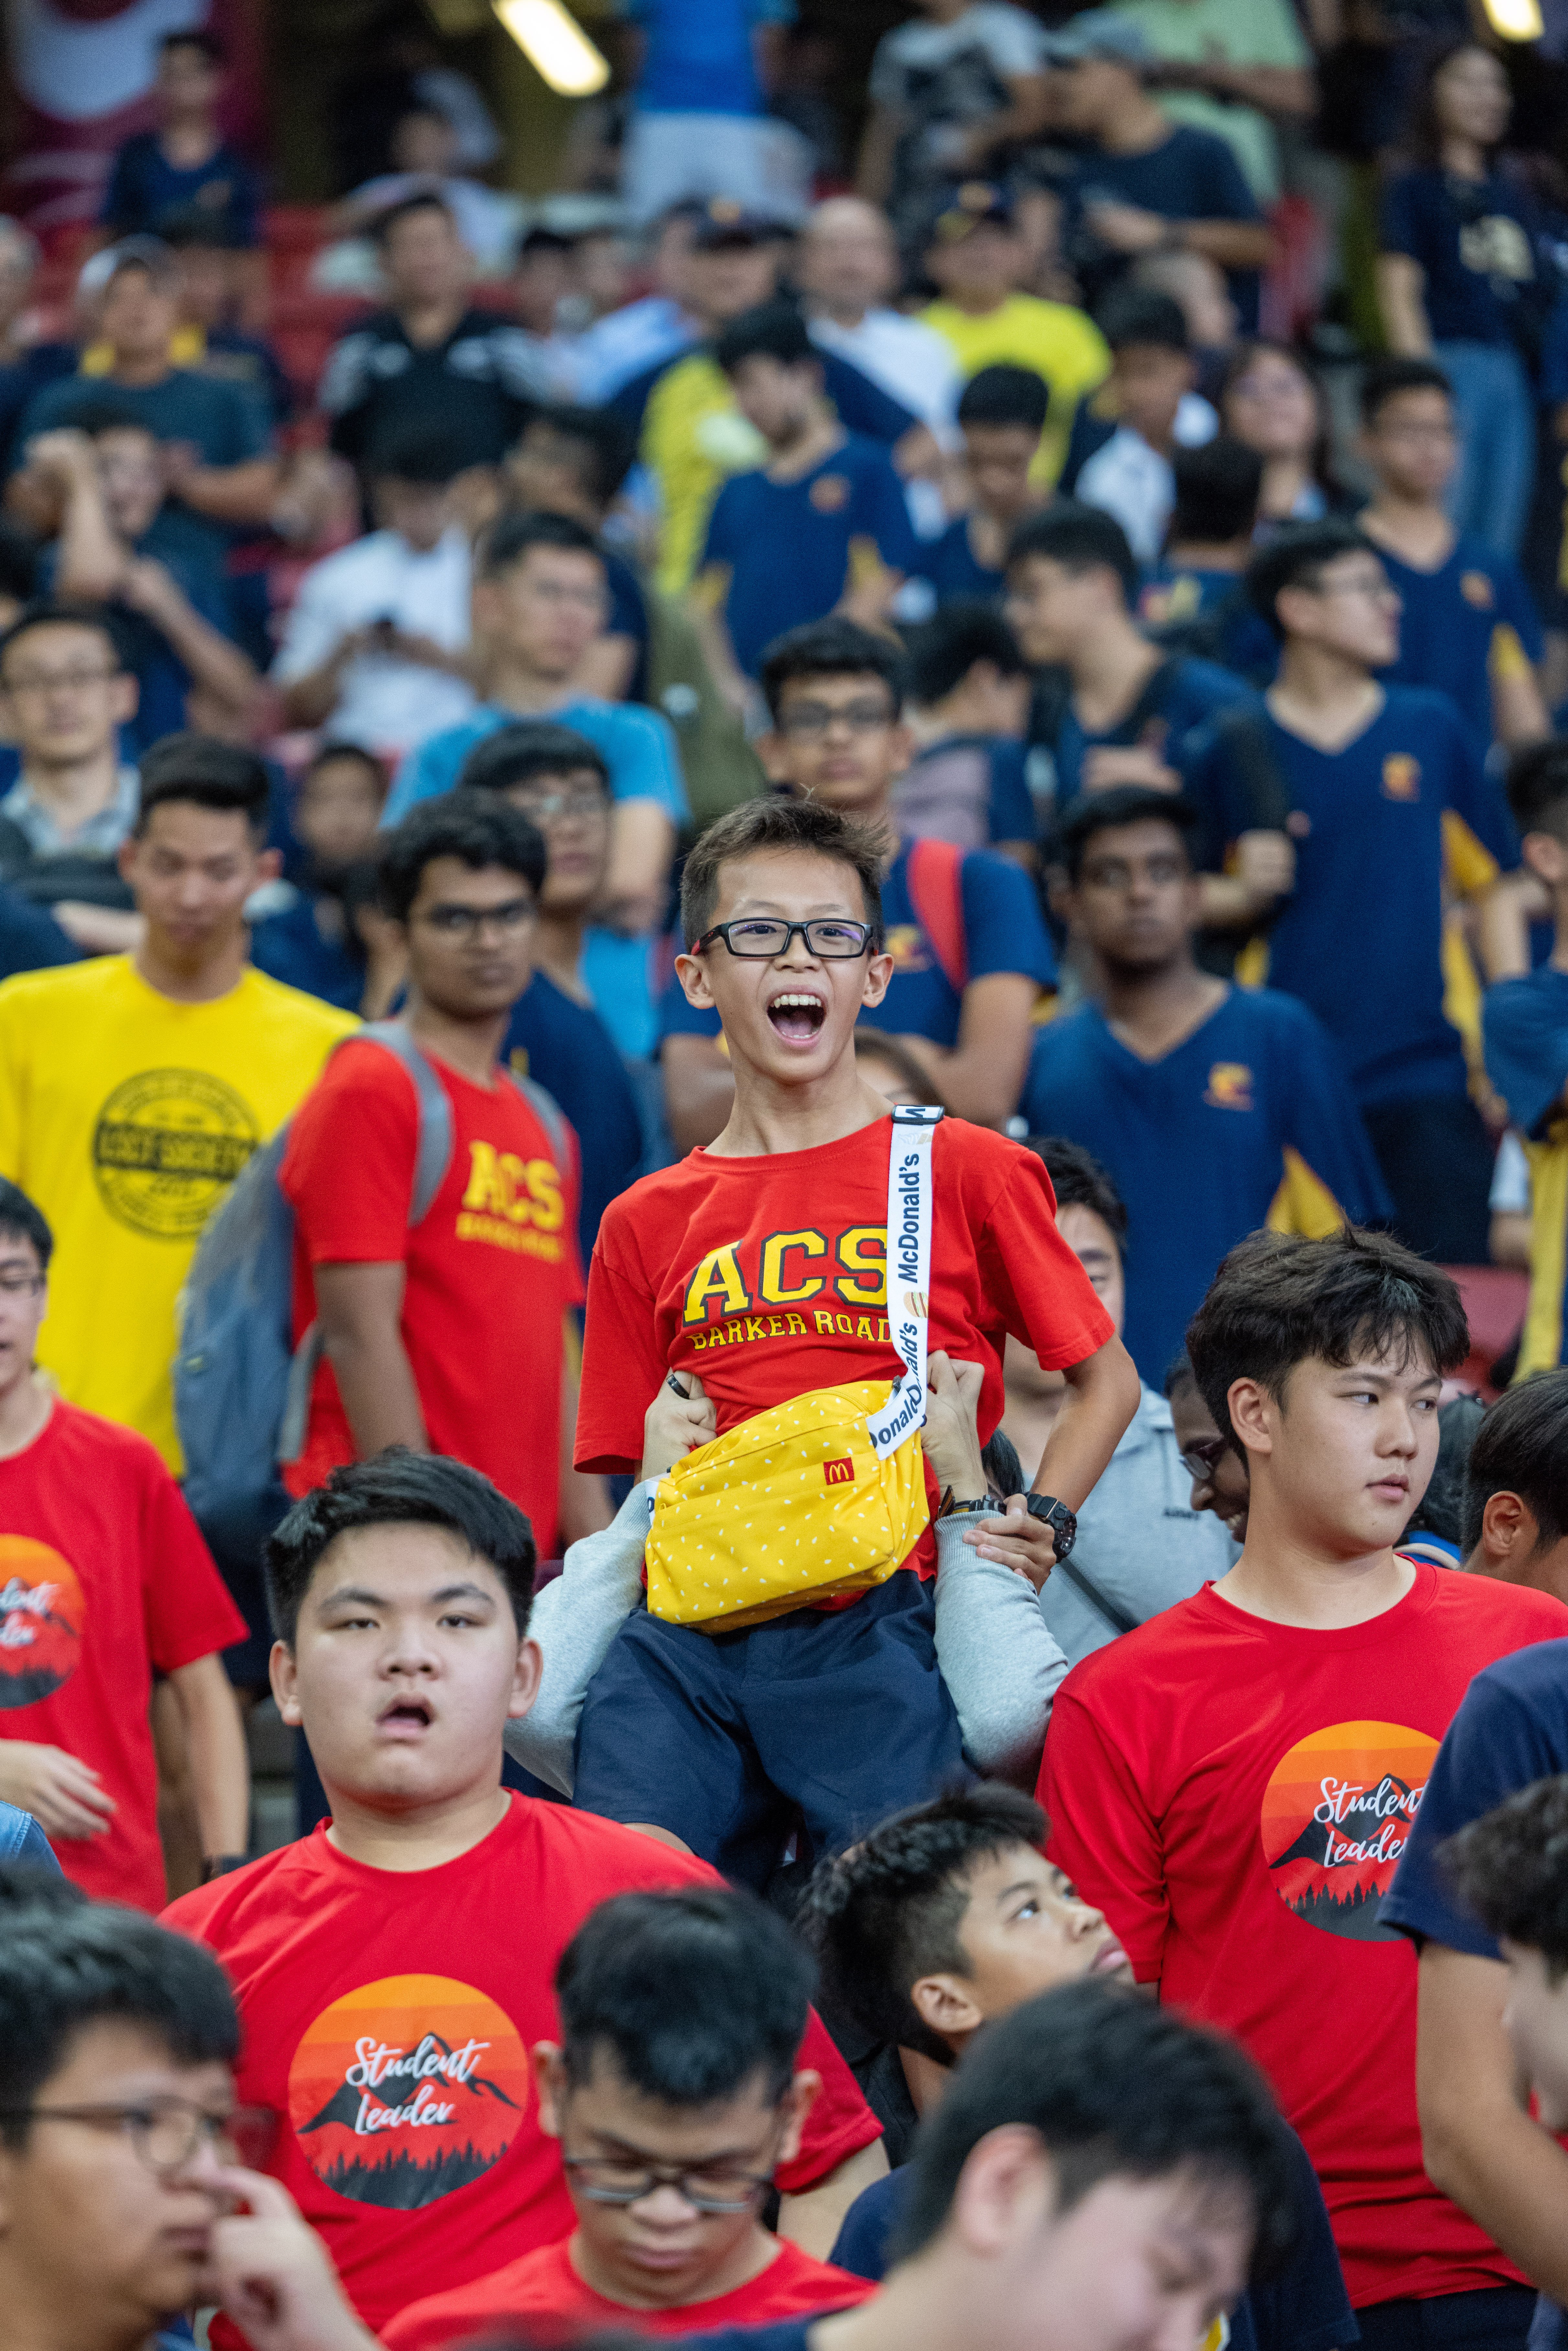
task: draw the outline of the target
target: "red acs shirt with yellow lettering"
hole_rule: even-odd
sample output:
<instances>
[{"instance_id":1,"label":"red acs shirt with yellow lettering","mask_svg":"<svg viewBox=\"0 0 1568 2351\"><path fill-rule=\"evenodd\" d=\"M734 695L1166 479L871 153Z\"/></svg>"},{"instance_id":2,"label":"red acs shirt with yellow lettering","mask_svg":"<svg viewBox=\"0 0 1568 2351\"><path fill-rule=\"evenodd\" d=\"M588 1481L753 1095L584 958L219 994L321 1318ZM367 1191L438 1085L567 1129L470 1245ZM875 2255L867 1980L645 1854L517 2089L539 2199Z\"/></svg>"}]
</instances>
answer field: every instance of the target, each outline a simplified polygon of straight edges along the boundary
<instances>
[{"instance_id":1,"label":"red acs shirt with yellow lettering","mask_svg":"<svg viewBox=\"0 0 1568 2351\"><path fill-rule=\"evenodd\" d=\"M856 1381L895 1378L901 1368L886 1319L885 1226L892 1120L878 1120L843 1139L800 1152L731 1157L695 1150L679 1165L647 1176L609 1206L592 1258L577 1433L579 1469L634 1470L641 1458L643 1414L668 1371L696 1374L716 1406L718 1433L798 1395ZM1083 1361L1113 1336L1112 1322L1055 1224L1055 1198L1043 1163L1032 1153L991 1131L947 1117L934 1133L929 1348L984 1365L978 1425L983 1444L1001 1419L1004 1336L1010 1331L1051 1369ZM909 1564L935 1573L935 1541L928 1530Z\"/></svg>"},{"instance_id":2,"label":"red acs shirt with yellow lettering","mask_svg":"<svg viewBox=\"0 0 1568 2351\"><path fill-rule=\"evenodd\" d=\"M552 1546L558 1514L564 1312L584 1294L576 1239L579 1172L570 1128L566 1166L532 1106L500 1070L485 1088L430 1057L452 1107L454 1150L432 1207L416 1226L409 1223L420 1128L413 1081L399 1061L371 1040L347 1040L294 1119L278 1180L296 1214L294 1324L297 1343L316 1316L315 1266L403 1262L406 1273L401 1327L432 1448L478 1468L528 1515L543 1555ZM354 1459L356 1451L330 1365L318 1368L303 1456L285 1470L288 1489L297 1496L321 1483L334 1466Z\"/></svg>"}]
</instances>

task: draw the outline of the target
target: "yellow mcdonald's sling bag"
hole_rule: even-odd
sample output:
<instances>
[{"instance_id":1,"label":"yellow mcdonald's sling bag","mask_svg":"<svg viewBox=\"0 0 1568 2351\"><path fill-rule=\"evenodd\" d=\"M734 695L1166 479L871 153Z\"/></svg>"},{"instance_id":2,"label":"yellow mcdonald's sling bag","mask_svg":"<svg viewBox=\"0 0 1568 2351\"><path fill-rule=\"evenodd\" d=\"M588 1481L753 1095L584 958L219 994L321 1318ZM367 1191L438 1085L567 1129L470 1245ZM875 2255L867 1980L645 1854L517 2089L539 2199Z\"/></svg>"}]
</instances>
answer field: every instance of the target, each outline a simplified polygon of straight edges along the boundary
<instances>
[{"instance_id":1,"label":"yellow mcdonald's sling bag","mask_svg":"<svg viewBox=\"0 0 1568 2351\"><path fill-rule=\"evenodd\" d=\"M804 1394L747 1419L678 1462L656 1488L645 1552L648 1612L666 1621L727 1633L832 1597L863 1591L885 1580L904 1562L930 1521L920 1435L925 1417L932 1198L932 1136L943 1113L922 1105L899 1105L891 1121L886 1248L890 1336L906 1369L896 1381L867 1380Z\"/></svg>"}]
</instances>

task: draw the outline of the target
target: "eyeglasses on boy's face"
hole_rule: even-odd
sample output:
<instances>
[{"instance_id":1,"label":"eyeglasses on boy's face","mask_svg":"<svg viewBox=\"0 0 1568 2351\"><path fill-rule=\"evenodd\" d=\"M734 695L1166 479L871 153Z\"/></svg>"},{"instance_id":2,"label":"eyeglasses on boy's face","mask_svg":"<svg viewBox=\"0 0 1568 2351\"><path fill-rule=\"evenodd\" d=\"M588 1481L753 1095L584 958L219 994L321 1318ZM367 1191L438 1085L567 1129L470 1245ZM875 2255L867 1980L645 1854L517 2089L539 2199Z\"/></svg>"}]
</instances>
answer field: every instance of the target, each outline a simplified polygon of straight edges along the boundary
<instances>
[{"instance_id":1,"label":"eyeglasses on boy's face","mask_svg":"<svg viewBox=\"0 0 1568 2351\"><path fill-rule=\"evenodd\" d=\"M869 925L839 918L815 918L805 923L758 917L741 919L716 925L695 942L692 952L701 953L721 939L730 956L747 959L770 959L787 953L792 938L799 934L809 953L821 959L855 959L867 952L873 933Z\"/></svg>"},{"instance_id":2,"label":"eyeglasses on boy's face","mask_svg":"<svg viewBox=\"0 0 1568 2351\"><path fill-rule=\"evenodd\" d=\"M710 2169L653 2163L632 2158L580 2158L563 2155L563 2166L579 2195L590 2201L617 2207L632 2206L664 2187L673 2188L694 2210L706 2215L735 2215L753 2208L772 2183L773 2171L751 2172L727 2162Z\"/></svg>"},{"instance_id":3,"label":"eyeglasses on boy's face","mask_svg":"<svg viewBox=\"0 0 1568 2351\"><path fill-rule=\"evenodd\" d=\"M143 2166L162 2177L177 2174L190 2164L204 2143L213 2147L222 2160L239 2159L253 2168L261 2167L270 2150L279 2117L268 2107L234 2107L221 2114L181 2098L157 2098L139 2104L98 2104L63 2106L9 2106L0 2109L0 2115L17 2121L67 2123L128 2137Z\"/></svg>"},{"instance_id":4,"label":"eyeglasses on boy's face","mask_svg":"<svg viewBox=\"0 0 1568 2351\"><path fill-rule=\"evenodd\" d=\"M1208 1483L1212 1479L1216 1468L1228 1444L1228 1438L1217 1437L1195 1441L1181 1451L1179 1458L1189 1477L1197 1483Z\"/></svg>"}]
</instances>

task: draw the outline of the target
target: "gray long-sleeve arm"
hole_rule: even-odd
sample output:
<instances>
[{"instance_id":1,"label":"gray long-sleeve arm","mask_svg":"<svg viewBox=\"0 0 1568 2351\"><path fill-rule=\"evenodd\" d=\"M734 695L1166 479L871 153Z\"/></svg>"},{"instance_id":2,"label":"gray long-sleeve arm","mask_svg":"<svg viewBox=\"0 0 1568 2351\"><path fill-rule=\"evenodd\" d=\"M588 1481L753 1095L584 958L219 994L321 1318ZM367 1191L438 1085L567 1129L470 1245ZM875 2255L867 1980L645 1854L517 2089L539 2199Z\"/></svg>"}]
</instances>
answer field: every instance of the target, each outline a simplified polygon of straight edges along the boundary
<instances>
[{"instance_id":1,"label":"gray long-sleeve arm","mask_svg":"<svg viewBox=\"0 0 1568 2351\"><path fill-rule=\"evenodd\" d=\"M640 1599L650 1484L634 1487L610 1527L580 1540L568 1550L561 1575L540 1591L530 1617L529 1633L543 1651L544 1664L539 1693L527 1718L507 1724L505 1745L517 1761L570 1799L572 1792L575 1739L587 1686L606 1655L616 1630Z\"/></svg>"},{"instance_id":2,"label":"gray long-sleeve arm","mask_svg":"<svg viewBox=\"0 0 1568 2351\"><path fill-rule=\"evenodd\" d=\"M1067 1660L1045 1623L1036 1593L1026 1579L996 1562L983 1560L961 1539L986 1513L962 1513L937 1521L938 1573L936 1585L936 1642L938 1666L957 1713L967 1758L977 1771L1034 1787L1054 1694L1069 1670Z\"/></svg>"}]
</instances>

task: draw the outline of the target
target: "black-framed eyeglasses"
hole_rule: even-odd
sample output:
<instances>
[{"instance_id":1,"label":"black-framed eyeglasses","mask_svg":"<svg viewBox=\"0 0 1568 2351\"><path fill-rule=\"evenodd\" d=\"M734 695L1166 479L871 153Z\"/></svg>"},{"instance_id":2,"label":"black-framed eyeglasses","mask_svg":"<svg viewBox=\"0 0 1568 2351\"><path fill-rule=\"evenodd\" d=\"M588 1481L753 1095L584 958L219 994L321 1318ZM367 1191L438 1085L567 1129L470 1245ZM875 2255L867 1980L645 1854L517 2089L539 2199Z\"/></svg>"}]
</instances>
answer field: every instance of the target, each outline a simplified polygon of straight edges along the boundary
<instances>
[{"instance_id":1,"label":"black-framed eyeglasses","mask_svg":"<svg viewBox=\"0 0 1568 2351\"><path fill-rule=\"evenodd\" d=\"M685 2202L701 2214L734 2215L753 2208L772 2184L773 2171L753 2172L727 2166L712 2170L611 2158L563 2157L563 2166L577 2190L587 2200L616 2207L630 2206L664 2187L674 2188Z\"/></svg>"},{"instance_id":2,"label":"black-framed eyeglasses","mask_svg":"<svg viewBox=\"0 0 1568 2351\"><path fill-rule=\"evenodd\" d=\"M274 2109L261 2106L234 2108L220 2115L192 2102L174 2098L162 2098L138 2104L99 2104L62 2106L22 2106L0 2108L0 2115L14 2120L62 2122L129 2136L141 2162L161 2177L177 2174L190 2163L204 2141L225 2158L237 2158L253 2169L260 2167L270 2151L279 2118Z\"/></svg>"},{"instance_id":3,"label":"black-framed eyeglasses","mask_svg":"<svg viewBox=\"0 0 1568 2351\"><path fill-rule=\"evenodd\" d=\"M741 958L771 959L786 953L794 935L800 935L809 953L821 959L854 959L867 952L873 933L870 925L835 918L817 918L804 922L788 922L780 918L747 918L716 925L695 942L694 952L704 952L716 940L722 940L729 955Z\"/></svg>"},{"instance_id":4,"label":"black-framed eyeglasses","mask_svg":"<svg viewBox=\"0 0 1568 2351\"><path fill-rule=\"evenodd\" d=\"M1181 1451L1179 1458L1189 1477L1197 1484L1210 1481L1221 1457L1228 1447L1228 1440L1223 1437L1217 1437L1196 1441Z\"/></svg>"}]
</instances>

